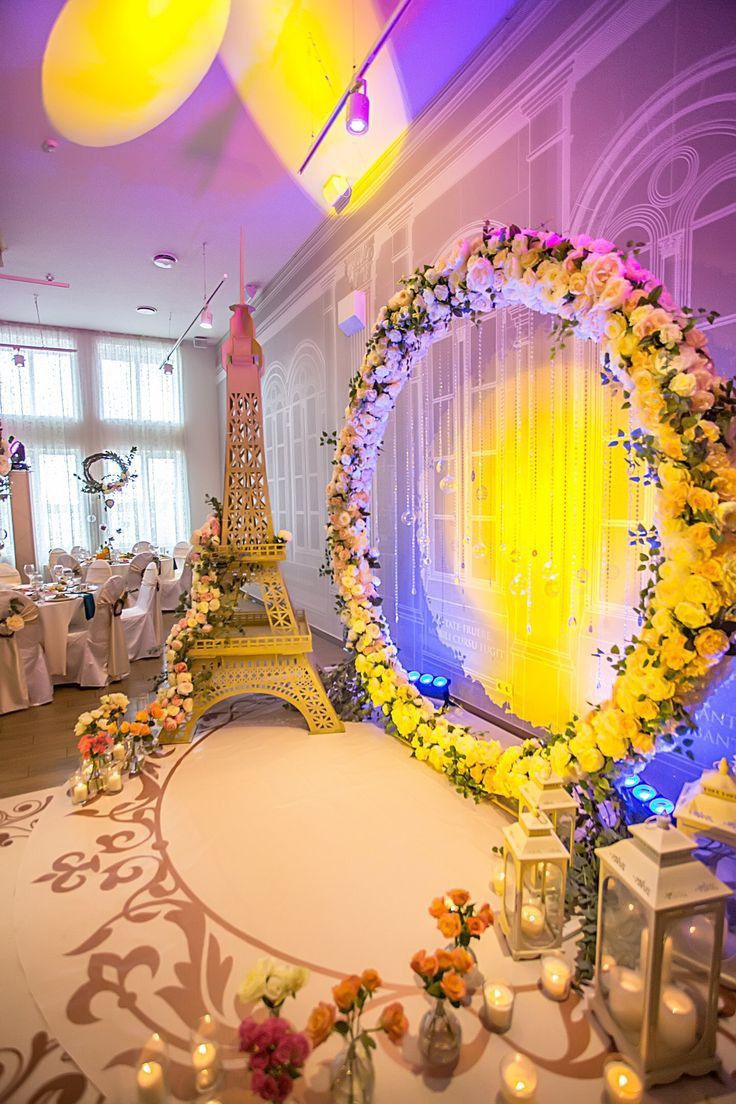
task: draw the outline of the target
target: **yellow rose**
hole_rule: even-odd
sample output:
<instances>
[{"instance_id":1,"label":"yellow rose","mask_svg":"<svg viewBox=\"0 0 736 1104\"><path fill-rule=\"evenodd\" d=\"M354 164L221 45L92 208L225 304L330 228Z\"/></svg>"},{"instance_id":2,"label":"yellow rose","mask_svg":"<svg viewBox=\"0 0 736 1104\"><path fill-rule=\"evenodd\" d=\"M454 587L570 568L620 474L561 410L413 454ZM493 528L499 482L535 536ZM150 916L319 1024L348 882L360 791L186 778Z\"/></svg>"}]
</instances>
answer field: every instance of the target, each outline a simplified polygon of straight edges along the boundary
<instances>
[{"instance_id":1,"label":"yellow rose","mask_svg":"<svg viewBox=\"0 0 736 1104\"><path fill-rule=\"evenodd\" d=\"M730 644L728 636L719 629L708 628L698 633L694 641L696 650L699 656L709 662L716 663L728 652Z\"/></svg>"},{"instance_id":2,"label":"yellow rose","mask_svg":"<svg viewBox=\"0 0 736 1104\"><path fill-rule=\"evenodd\" d=\"M713 482L713 487L720 499L725 501L736 500L736 469L730 469L722 472Z\"/></svg>"},{"instance_id":3,"label":"yellow rose","mask_svg":"<svg viewBox=\"0 0 736 1104\"><path fill-rule=\"evenodd\" d=\"M724 573L720 561L717 559L711 558L700 563L694 567L694 571L705 578L714 583L724 583Z\"/></svg>"},{"instance_id":4,"label":"yellow rose","mask_svg":"<svg viewBox=\"0 0 736 1104\"><path fill-rule=\"evenodd\" d=\"M716 548L716 544L711 534L711 526L705 522L699 522L692 525L687 528L687 537L700 552L709 554Z\"/></svg>"},{"instance_id":5,"label":"yellow rose","mask_svg":"<svg viewBox=\"0 0 736 1104\"><path fill-rule=\"evenodd\" d=\"M550 765L553 772L565 780L569 772L569 767L571 755L565 741L558 741L551 745L549 752Z\"/></svg>"},{"instance_id":6,"label":"yellow rose","mask_svg":"<svg viewBox=\"0 0 736 1104\"><path fill-rule=\"evenodd\" d=\"M662 636L666 636L674 627L674 622L669 609L658 609L651 618L652 627ZM663 564L663 569L668 564Z\"/></svg>"},{"instance_id":7,"label":"yellow rose","mask_svg":"<svg viewBox=\"0 0 736 1104\"><path fill-rule=\"evenodd\" d=\"M689 660L693 658L693 652L686 647L688 642L686 637L679 632L674 635L670 636L665 639L661 647L661 656L664 663L669 669L677 671L682 669Z\"/></svg>"},{"instance_id":8,"label":"yellow rose","mask_svg":"<svg viewBox=\"0 0 736 1104\"><path fill-rule=\"evenodd\" d=\"M618 761L626 757L628 750L628 742L632 734L637 731L638 727L637 723L631 715L613 707L604 707L594 715L593 722L598 747L606 756Z\"/></svg>"},{"instance_id":9,"label":"yellow rose","mask_svg":"<svg viewBox=\"0 0 736 1104\"><path fill-rule=\"evenodd\" d=\"M683 624L687 627L695 629L705 626L709 622L709 617L703 606L686 601L681 601L675 606L674 611L675 617Z\"/></svg>"},{"instance_id":10,"label":"yellow rose","mask_svg":"<svg viewBox=\"0 0 736 1104\"><path fill-rule=\"evenodd\" d=\"M651 754L655 748L655 741L653 736L649 733L639 729L631 741L634 749L637 753L645 755Z\"/></svg>"},{"instance_id":11,"label":"yellow rose","mask_svg":"<svg viewBox=\"0 0 736 1104\"><path fill-rule=\"evenodd\" d=\"M717 507L717 519L723 531L732 533L736 532L736 502L725 501Z\"/></svg>"},{"instance_id":12,"label":"yellow rose","mask_svg":"<svg viewBox=\"0 0 736 1104\"><path fill-rule=\"evenodd\" d=\"M717 495L705 488L692 486L687 493L687 502L693 511L713 511L717 506L718 502Z\"/></svg>"},{"instance_id":13,"label":"yellow rose","mask_svg":"<svg viewBox=\"0 0 736 1104\"><path fill-rule=\"evenodd\" d=\"M712 583L699 574L692 574L684 585L684 596L685 600L692 603L704 605L711 615L715 614L721 606L720 598Z\"/></svg>"},{"instance_id":14,"label":"yellow rose","mask_svg":"<svg viewBox=\"0 0 736 1104\"><path fill-rule=\"evenodd\" d=\"M669 390L682 397L687 397L693 394L697 387L697 380L695 376L685 372L679 372L669 381L668 386Z\"/></svg>"}]
</instances>

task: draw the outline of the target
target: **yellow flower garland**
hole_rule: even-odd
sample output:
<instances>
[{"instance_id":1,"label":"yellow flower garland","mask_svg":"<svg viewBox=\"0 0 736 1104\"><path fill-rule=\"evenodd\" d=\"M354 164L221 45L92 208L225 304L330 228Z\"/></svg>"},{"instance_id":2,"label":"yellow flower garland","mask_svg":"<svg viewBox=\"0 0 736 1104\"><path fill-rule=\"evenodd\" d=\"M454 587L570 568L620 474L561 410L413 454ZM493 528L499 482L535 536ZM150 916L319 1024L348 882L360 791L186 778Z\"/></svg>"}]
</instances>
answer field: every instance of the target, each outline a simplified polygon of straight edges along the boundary
<instances>
[{"instance_id":1,"label":"yellow flower garland","mask_svg":"<svg viewBox=\"0 0 736 1104\"><path fill-rule=\"evenodd\" d=\"M736 400L733 385L715 375L703 334L690 311L677 308L654 276L606 241L560 236L511 226L456 243L449 255L416 271L380 312L362 363L351 384L346 424L339 435L328 496L331 567L348 644L357 651L355 665L373 705L382 711L388 729L411 745L415 756L448 775L463 792L517 797L525 779L547 764L569 782L590 774L604 779L617 762L653 753L657 739L671 740L689 724L686 709L727 666L736 619ZM422 355L433 335L447 328L455 317L476 317L515 301L556 317L557 331L601 342L605 375L623 385L641 428L633 432L630 447L658 485L658 532L636 534L648 563L650 577L641 595L642 628L622 652L614 646L611 660L617 672L611 697L542 742L534 740L503 750L497 741L476 738L467 728L452 723L411 685L400 663L379 603L376 554L369 548L367 520L371 485L387 420L414 361Z\"/></svg>"}]
</instances>

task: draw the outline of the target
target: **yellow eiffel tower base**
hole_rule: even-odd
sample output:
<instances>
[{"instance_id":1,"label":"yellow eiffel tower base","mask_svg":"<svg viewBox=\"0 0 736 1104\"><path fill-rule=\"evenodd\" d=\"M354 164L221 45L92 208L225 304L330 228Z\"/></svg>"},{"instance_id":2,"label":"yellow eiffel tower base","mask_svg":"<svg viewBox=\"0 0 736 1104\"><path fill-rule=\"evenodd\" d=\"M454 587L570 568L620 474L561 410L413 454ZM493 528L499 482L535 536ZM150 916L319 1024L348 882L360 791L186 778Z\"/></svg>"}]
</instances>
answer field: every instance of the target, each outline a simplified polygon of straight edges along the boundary
<instances>
[{"instance_id":1,"label":"yellow eiffel tower base","mask_svg":"<svg viewBox=\"0 0 736 1104\"><path fill-rule=\"evenodd\" d=\"M185 743L191 741L198 721L213 705L230 698L253 693L260 693L278 697L294 706L302 715L312 733L343 732L344 727L335 713L315 668L305 653L311 646L311 637L304 613L293 613L294 629L273 630L262 614L239 614L230 635L201 641L193 646L189 659L190 670L195 677L206 671L210 676L195 698L193 711L187 724L170 736L161 732L161 743Z\"/></svg>"}]
</instances>

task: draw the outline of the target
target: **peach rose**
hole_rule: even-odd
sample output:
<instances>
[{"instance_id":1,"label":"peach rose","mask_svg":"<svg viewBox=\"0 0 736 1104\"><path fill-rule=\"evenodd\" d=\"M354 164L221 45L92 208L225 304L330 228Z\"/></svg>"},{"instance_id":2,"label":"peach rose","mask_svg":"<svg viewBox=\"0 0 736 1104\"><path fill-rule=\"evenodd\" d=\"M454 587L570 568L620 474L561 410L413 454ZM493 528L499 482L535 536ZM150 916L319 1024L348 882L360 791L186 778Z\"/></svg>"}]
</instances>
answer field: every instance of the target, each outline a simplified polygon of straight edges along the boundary
<instances>
[{"instance_id":1,"label":"peach rose","mask_svg":"<svg viewBox=\"0 0 736 1104\"><path fill-rule=\"evenodd\" d=\"M488 903L481 904L481 906L476 915L483 920L486 927L493 925L494 921L494 914Z\"/></svg>"},{"instance_id":2,"label":"peach rose","mask_svg":"<svg viewBox=\"0 0 736 1104\"><path fill-rule=\"evenodd\" d=\"M466 925L471 936L481 936L485 930L486 926L482 919L477 916L472 916L467 918Z\"/></svg>"},{"instance_id":3,"label":"peach rose","mask_svg":"<svg viewBox=\"0 0 736 1104\"><path fill-rule=\"evenodd\" d=\"M419 972L422 977L433 977L439 971L439 964L437 955L426 955L423 959L421 963Z\"/></svg>"},{"instance_id":4,"label":"peach rose","mask_svg":"<svg viewBox=\"0 0 736 1104\"><path fill-rule=\"evenodd\" d=\"M382 979L376 970L370 968L363 971L361 975L361 984L366 989L369 994L373 994L382 984Z\"/></svg>"},{"instance_id":5,"label":"peach rose","mask_svg":"<svg viewBox=\"0 0 736 1104\"><path fill-rule=\"evenodd\" d=\"M451 953L451 964L453 969L460 974L466 974L473 966L475 960L468 950L462 947L457 947Z\"/></svg>"},{"instance_id":6,"label":"peach rose","mask_svg":"<svg viewBox=\"0 0 736 1104\"><path fill-rule=\"evenodd\" d=\"M307 1021L306 1032L311 1040L314 1047L321 1045L331 1034L336 1018L336 1010L334 1005L321 1001L312 1011Z\"/></svg>"},{"instance_id":7,"label":"peach rose","mask_svg":"<svg viewBox=\"0 0 736 1104\"><path fill-rule=\"evenodd\" d=\"M467 890L461 889L452 889L447 891L447 895L456 907L462 907L468 903L470 899L470 894Z\"/></svg>"},{"instance_id":8,"label":"peach rose","mask_svg":"<svg viewBox=\"0 0 736 1104\"><path fill-rule=\"evenodd\" d=\"M458 914L448 912L439 918L437 925L442 935L448 938L454 939L460 934L462 926Z\"/></svg>"},{"instance_id":9,"label":"peach rose","mask_svg":"<svg viewBox=\"0 0 736 1104\"><path fill-rule=\"evenodd\" d=\"M379 1024L392 1043L397 1044L401 1042L409 1027L408 1021L400 1002L393 1002L384 1008L379 1020Z\"/></svg>"},{"instance_id":10,"label":"peach rose","mask_svg":"<svg viewBox=\"0 0 736 1104\"><path fill-rule=\"evenodd\" d=\"M458 1003L462 1001L466 994L466 984L460 975L453 971L449 971L444 975L440 984L442 990L445 995L450 1001Z\"/></svg>"},{"instance_id":11,"label":"peach rose","mask_svg":"<svg viewBox=\"0 0 736 1104\"><path fill-rule=\"evenodd\" d=\"M442 897L434 897L428 911L431 916L435 918L438 918L445 914L448 910L444 900Z\"/></svg>"},{"instance_id":12,"label":"peach rose","mask_svg":"<svg viewBox=\"0 0 736 1104\"><path fill-rule=\"evenodd\" d=\"M441 949L436 952L436 956L438 961L438 966L440 970L446 970L452 968L454 962L453 957L453 953L445 949Z\"/></svg>"},{"instance_id":13,"label":"peach rose","mask_svg":"<svg viewBox=\"0 0 736 1104\"><path fill-rule=\"evenodd\" d=\"M351 975L340 982L332 988L333 997L338 1008L342 1012L346 1012L351 1010L355 1003L356 998L361 985L361 979L356 975Z\"/></svg>"},{"instance_id":14,"label":"peach rose","mask_svg":"<svg viewBox=\"0 0 736 1104\"><path fill-rule=\"evenodd\" d=\"M423 949L416 952L412 957L410 961L410 967L412 971L418 974L421 974L421 967L426 955L426 951Z\"/></svg>"}]
</instances>

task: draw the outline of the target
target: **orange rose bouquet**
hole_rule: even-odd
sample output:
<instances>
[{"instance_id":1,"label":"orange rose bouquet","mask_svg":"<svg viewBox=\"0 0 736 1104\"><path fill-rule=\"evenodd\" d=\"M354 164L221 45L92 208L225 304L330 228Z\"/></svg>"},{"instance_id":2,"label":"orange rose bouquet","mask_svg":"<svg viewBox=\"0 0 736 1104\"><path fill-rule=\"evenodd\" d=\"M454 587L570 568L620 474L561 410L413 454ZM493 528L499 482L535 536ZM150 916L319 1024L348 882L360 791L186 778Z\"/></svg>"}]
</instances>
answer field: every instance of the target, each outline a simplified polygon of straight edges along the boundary
<instances>
[{"instance_id":1,"label":"orange rose bouquet","mask_svg":"<svg viewBox=\"0 0 736 1104\"><path fill-rule=\"evenodd\" d=\"M375 1026L369 1029L362 1025L362 1016L366 1003L382 987L382 980L375 969L365 969L361 975L349 975L332 988L334 1003L320 1002L313 1010L307 1022L306 1033L315 1048L323 1043L331 1034L336 1033L344 1038L346 1046L333 1065L331 1080L333 1096L347 1100L360 1099L367 1084L373 1085L374 1078L371 1051L375 1049L376 1043L372 1035L383 1032L391 1042L398 1045L408 1030L408 1021L400 1002L392 1002L384 1007Z\"/></svg>"},{"instance_id":2,"label":"orange rose bouquet","mask_svg":"<svg viewBox=\"0 0 736 1104\"><path fill-rule=\"evenodd\" d=\"M456 947L452 950L438 949L429 955L425 950L418 951L412 958L410 964L413 971L420 979L428 995L441 1000L447 1000L455 1007L459 1007L463 1002L467 993L465 975L475 966L475 961L471 953L464 947Z\"/></svg>"},{"instance_id":3,"label":"orange rose bouquet","mask_svg":"<svg viewBox=\"0 0 736 1104\"><path fill-rule=\"evenodd\" d=\"M428 910L431 916L437 920L437 926L442 935L453 942L456 948L468 948L471 939L478 939L494 921L493 913L488 904L484 903L476 910L476 905L470 901L470 893L464 889L450 889L443 896L434 898Z\"/></svg>"}]
</instances>

